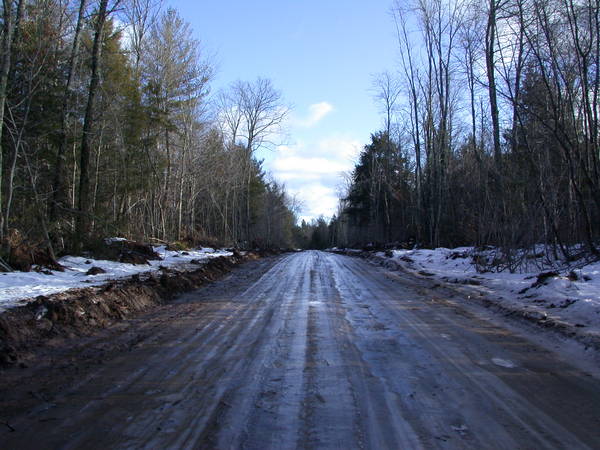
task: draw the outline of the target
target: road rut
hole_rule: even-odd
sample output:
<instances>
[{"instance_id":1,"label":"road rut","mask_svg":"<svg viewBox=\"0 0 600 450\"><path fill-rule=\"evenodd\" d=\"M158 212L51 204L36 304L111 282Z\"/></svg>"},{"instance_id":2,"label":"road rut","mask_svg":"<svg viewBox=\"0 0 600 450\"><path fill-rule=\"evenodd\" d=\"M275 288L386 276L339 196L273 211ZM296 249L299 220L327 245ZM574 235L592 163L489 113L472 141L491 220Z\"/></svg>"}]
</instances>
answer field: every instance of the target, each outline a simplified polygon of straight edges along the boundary
<instances>
[{"instance_id":1,"label":"road rut","mask_svg":"<svg viewBox=\"0 0 600 450\"><path fill-rule=\"evenodd\" d=\"M181 297L175 304L138 322L142 328L160 319L160 330L99 365L89 367L66 389L52 394L33 409L10 418L10 426L0 432L0 448L156 448L283 449L304 448L347 449L490 448L533 449L549 448L580 449L600 447L600 387L597 379L566 363L563 359L517 333L490 322L435 295L431 283L400 272L389 278L385 271L356 258L312 251L287 255L273 260L269 269L244 283L231 282L237 275Z\"/></svg>"}]
</instances>

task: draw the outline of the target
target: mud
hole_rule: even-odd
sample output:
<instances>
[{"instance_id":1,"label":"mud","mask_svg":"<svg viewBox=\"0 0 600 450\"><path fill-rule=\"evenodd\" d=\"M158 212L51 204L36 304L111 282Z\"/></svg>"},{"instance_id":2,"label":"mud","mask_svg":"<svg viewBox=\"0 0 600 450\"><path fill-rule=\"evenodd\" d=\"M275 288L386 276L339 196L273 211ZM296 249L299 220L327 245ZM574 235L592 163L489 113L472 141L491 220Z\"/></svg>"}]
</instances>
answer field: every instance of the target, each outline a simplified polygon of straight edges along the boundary
<instances>
[{"instance_id":1,"label":"mud","mask_svg":"<svg viewBox=\"0 0 600 450\"><path fill-rule=\"evenodd\" d=\"M480 449L484 448L571 449L597 448L600 437L600 386L597 379L570 362L565 356L536 344L527 335L499 325L449 299L431 281L400 272L391 272L359 259L319 252L307 252L248 262L220 280L184 294L152 310L106 328L96 336L82 339L77 348L62 346L45 353L47 366L6 370L0 390L0 447L4 449L93 448L354 449Z\"/></svg>"},{"instance_id":2,"label":"mud","mask_svg":"<svg viewBox=\"0 0 600 450\"><path fill-rule=\"evenodd\" d=\"M468 299L469 303L476 303L501 315L516 321L553 332L562 337L570 339L596 351L600 351L600 334L582 329L581 325L549 317L544 314L521 307L517 305L503 304L493 297L493 293L484 295L479 291L474 290L469 287L481 285L479 281L475 280L446 281L442 283L438 280L435 285L446 291L446 295L453 296L457 294ZM396 272L407 273L406 269L400 264L389 258L379 256L370 251L357 251L337 250L332 253L364 259L372 263ZM431 278L433 274L423 271L413 272L411 274L425 278ZM556 271L539 274L538 280L543 280L555 275ZM406 262L413 262L407 257L401 257Z\"/></svg>"}]
</instances>

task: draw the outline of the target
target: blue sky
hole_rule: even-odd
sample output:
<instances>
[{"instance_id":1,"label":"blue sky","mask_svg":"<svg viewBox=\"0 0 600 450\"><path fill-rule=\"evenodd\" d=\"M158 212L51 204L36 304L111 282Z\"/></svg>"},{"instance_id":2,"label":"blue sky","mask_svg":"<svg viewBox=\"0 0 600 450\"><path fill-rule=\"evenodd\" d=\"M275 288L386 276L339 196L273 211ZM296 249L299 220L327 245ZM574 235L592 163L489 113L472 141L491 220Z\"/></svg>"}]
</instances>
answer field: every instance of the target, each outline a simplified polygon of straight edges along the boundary
<instances>
[{"instance_id":1,"label":"blue sky","mask_svg":"<svg viewBox=\"0 0 600 450\"><path fill-rule=\"evenodd\" d=\"M265 167L280 181L284 182L289 192L296 195L303 204L302 217L309 219L322 215L329 216L335 212L337 187L343 182L339 172L351 170L359 151L369 140L370 134L380 128L382 121L370 91L372 74L393 69L396 61L394 27L389 12L392 0L303 0L208 1L188 0L167 0L166 5L176 7L183 18L190 23L206 51L215 55L217 72L211 88L217 90L238 79L253 80L259 77L269 78L293 110L289 123L289 134L284 145L275 151L264 152L259 155L265 159Z\"/></svg>"}]
</instances>

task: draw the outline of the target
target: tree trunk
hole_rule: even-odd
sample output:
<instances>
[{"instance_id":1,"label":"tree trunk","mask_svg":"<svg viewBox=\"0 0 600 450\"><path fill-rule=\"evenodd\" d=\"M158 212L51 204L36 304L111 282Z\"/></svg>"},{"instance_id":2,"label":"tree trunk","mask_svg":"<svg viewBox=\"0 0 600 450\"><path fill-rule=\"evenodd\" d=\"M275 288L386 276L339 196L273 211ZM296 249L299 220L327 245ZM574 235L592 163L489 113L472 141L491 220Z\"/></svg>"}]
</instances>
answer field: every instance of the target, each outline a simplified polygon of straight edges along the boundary
<instances>
[{"instance_id":1,"label":"tree trunk","mask_svg":"<svg viewBox=\"0 0 600 450\"><path fill-rule=\"evenodd\" d=\"M92 55L92 63L91 78L88 92L88 96L83 127L80 161L78 214L76 222L76 250L80 251L89 233L90 215L90 191L89 164L91 149L91 137L93 121L93 114L95 98L97 94L99 83L99 69L103 30L107 15L107 6L108 0L100 0L99 8L97 16Z\"/></svg>"},{"instance_id":2,"label":"tree trunk","mask_svg":"<svg viewBox=\"0 0 600 450\"><path fill-rule=\"evenodd\" d=\"M56 161L53 184L53 198L50 207L50 222L54 222L59 218L60 210L65 204L67 200L67 188L65 184L65 165L67 142L67 131L68 111L73 81L79 54L80 37L84 14L87 0L80 0L78 16L69 60L68 73L63 99L61 117L61 126L59 136L59 142L57 150Z\"/></svg>"},{"instance_id":3,"label":"tree trunk","mask_svg":"<svg viewBox=\"0 0 600 450\"><path fill-rule=\"evenodd\" d=\"M0 211L2 210L2 199L3 149L2 141L3 137L4 119L4 114L6 102L9 74L12 63L13 36L22 16L24 1L20 0L17 5L16 16L13 21L13 0L3 0L3 18L2 43L2 50L3 58L0 70ZM5 216L0 212L0 237L5 225Z\"/></svg>"},{"instance_id":4,"label":"tree trunk","mask_svg":"<svg viewBox=\"0 0 600 450\"><path fill-rule=\"evenodd\" d=\"M493 152L498 177L500 173L501 161L500 130L499 115L497 96L497 92L495 76L495 57L496 19L497 5L496 0L490 0L489 5L488 18L486 30L486 46L485 51L487 76L488 80L488 92L490 103L490 112L492 121L493 147Z\"/></svg>"}]
</instances>

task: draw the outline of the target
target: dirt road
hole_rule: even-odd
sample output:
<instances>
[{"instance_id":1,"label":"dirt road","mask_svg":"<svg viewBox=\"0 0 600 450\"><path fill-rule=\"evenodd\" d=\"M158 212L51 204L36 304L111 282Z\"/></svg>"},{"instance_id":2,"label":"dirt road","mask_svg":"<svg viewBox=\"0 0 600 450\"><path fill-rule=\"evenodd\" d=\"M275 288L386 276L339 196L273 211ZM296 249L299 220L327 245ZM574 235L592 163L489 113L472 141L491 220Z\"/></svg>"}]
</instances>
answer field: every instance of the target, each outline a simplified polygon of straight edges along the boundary
<instances>
[{"instance_id":1,"label":"dirt road","mask_svg":"<svg viewBox=\"0 0 600 450\"><path fill-rule=\"evenodd\" d=\"M58 388L61 368L55 366L56 391L47 385L36 406L14 417L0 411L4 425L0 431L0 449L91 448L349 449L486 448L531 449L554 448L575 449L600 448L600 382L524 337L446 301L442 288L402 273L389 274L358 259L319 252L306 252L284 256L236 271L226 279L182 297L176 303L131 322L126 330L109 332L103 339L124 343L120 351L104 355L102 361L69 372L69 385Z\"/></svg>"}]
</instances>

